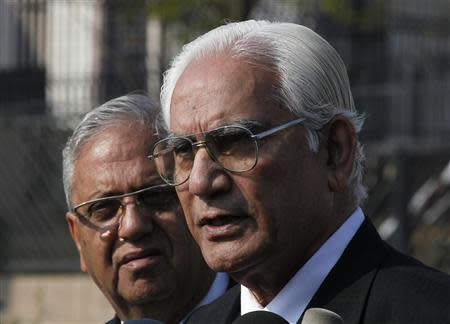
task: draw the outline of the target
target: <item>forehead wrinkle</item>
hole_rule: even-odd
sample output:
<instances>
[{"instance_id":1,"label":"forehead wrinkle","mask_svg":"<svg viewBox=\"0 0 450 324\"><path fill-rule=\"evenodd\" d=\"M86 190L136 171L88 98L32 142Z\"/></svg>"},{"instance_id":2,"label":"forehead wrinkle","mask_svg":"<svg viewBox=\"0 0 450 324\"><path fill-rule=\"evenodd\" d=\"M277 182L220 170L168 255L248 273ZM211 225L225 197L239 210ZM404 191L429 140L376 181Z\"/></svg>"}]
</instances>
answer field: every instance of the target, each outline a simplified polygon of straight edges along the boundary
<instances>
[{"instance_id":1,"label":"forehead wrinkle","mask_svg":"<svg viewBox=\"0 0 450 324\"><path fill-rule=\"evenodd\" d=\"M123 188L123 190L119 190L116 192L125 192L132 191L135 189L139 189L144 186L154 184L160 179L155 169L150 168L150 164L138 159L134 159L126 161L111 162L110 165L105 167L105 172L98 171L99 186L106 188L110 187Z\"/></svg>"},{"instance_id":2,"label":"forehead wrinkle","mask_svg":"<svg viewBox=\"0 0 450 324\"><path fill-rule=\"evenodd\" d=\"M143 152L150 151L154 140L149 140L147 145L147 141L143 144L136 141L137 136L130 137L122 133L120 137L116 134L113 135L105 133L87 143L84 147L89 146L89 155L102 161L112 161L119 162L127 161L138 156ZM150 139L150 136L146 136L137 130L135 134L140 133L146 138Z\"/></svg>"},{"instance_id":3,"label":"forehead wrinkle","mask_svg":"<svg viewBox=\"0 0 450 324\"><path fill-rule=\"evenodd\" d=\"M111 128L103 132L92 138L83 145L80 150L75 164L74 181L74 187L80 189L76 190L77 195L82 192L83 200L92 199L99 197L129 192L135 189L139 189L146 184L154 182L160 177L157 174L156 169L147 157L151 146L155 140L154 136L151 130L141 129L132 129L128 127Z\"/></svg>"},{"instance_id":4,"label":"forehead wrinkle","mask_svg":"<svg viewBox=\"0 0 450 324\"><path fill-rule=\"evenodd\" d=\"M84 175L80 175L82 182L88 181L94 185L88 187L84 186L84 191L86 198L82 200L89 200L97 198L115 195L122 194L138 190L150 185L158 183L160 178L156 171L146 164L145 158L136 158L125 161L118 161L101 163L95 160L86 160L85 162L90 163L95 165L86 172L80 171ZM76 179L80 179L77 175Z\"/></svg>"},{"instance_id":5,"label":"forehead wrinkle","mask_svg":"<svg viewBox=\"0 0 450 324\"><path fill-rule=\"evenodd\" d=\"M269 78L269 71L260 71L250 64L244 61L227 57L213 56L201 61L195 61L189 64L178 81L172 97L171 107L172 115L171 125L173 133L187 133L177 131L177 129L195 129L202 131L224 125L230 121L226 113L237 110L245 103L253 102L257 105L265 105L271 100L272 84L267 80L272 80L271 73ZM191 118L176 118L189 109L192 114ZM226 109L214 109L218 107L230 107ZM234 92L240 94L233 96Z\"/></svg>"}]
</instances>

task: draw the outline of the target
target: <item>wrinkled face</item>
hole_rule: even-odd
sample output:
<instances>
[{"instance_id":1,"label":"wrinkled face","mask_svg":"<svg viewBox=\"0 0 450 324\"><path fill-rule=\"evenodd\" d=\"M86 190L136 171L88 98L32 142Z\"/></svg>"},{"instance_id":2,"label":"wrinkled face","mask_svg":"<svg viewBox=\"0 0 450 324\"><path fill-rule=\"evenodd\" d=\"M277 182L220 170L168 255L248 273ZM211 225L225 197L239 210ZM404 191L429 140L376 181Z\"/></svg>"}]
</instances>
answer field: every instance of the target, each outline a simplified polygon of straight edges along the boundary
<instances>
[{"instance_id":1,"label":"wrinkled face","mask_svg":"<svg viewBox=\"0 0 450 324\"><path fill-rule=\"evenodd\" d=\"M135 197L125 197L122 202L126 204L126 211L118 228L107 235L102 235L101 231L86 225L74 213L68 213L68 220L72 235L79 249L82 269L90 274L96 283L110 301L119 308L135 305L177 299L181 303L182 299L190 300L193 296L193 292L186 289L186 283L194 280L192 273L202 273L206 267L202 260L200 251L188 231L175 191L172 192L166 206L156 208L147 214L142 214L135 204ZM86 143L82 148L75 166L72 201L74 205L92 199L132 192L153 184L161 183L154 166L147 158L149 151L156 139L152 134L153 130L146 130L136 124L131 124L107 129Z\"/></svg>"},{"instance_id":2,"label":"wrinkled face","mask_svg":"<svg viewBox=\"0 0 450 324\"><path fill-rule=\"evenodd\" d=\"M259 158L255 168L245 173L234 173L226 171L211 159L204 148L200 148L197 152L189 180L176 188L186 217L189 228L200 247L207 263L215 270L245 275L255 271L284 271L288 277L306 260L323 240L327 229L332 197L327 182L327 158L322 150L313 154L307 146L305 128L299 124L259 141ZM171 131L179 135L193 134L242 121L255 121L263 125L256 133L295 119L291 113L270 100L273 74L245 63L220 56L215 56L191 63L179 79L173 94L171 106Z\"/></svg>"}]
</instances>

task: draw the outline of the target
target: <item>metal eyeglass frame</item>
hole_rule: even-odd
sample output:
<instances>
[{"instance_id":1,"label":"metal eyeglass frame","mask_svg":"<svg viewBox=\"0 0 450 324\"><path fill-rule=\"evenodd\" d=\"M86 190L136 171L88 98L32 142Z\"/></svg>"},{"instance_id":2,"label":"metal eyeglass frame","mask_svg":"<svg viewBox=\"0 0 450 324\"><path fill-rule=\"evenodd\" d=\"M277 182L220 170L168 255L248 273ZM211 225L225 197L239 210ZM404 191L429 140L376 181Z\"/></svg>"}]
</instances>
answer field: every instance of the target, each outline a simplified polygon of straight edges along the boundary
<instances>
[{"instance_id":1,"label":"metal eyeglass frame","mask_svg":"<svg viewBox=\"0 0 450 324\"><path fill-rule=\"evenodd\" d=\"M194 159L199 147L205 147L206 150L211 159L220 165L224 169L230 172L236 173L240 173L249 171L253 169L256 165L258 161L259 151L257 141L292 126L297 125L301 123L306 120L303 118L299 118L294 120L293 120L261 132L257 134L253 134L252 131L245 127L240 125L231 125L219 127L208 131L202 134L206 134L210 132L216 131L220 129L235 128L239 128L243 129L250 134L251 139L253 139L255 143L256 150L255 151L255 162L247 169L238 171L229 169L223 166L216 158L212 153L209 148L205 140L193 142L189 137L185 136L175 136L163 139L155 143L153 150L159 144L166 141L173 139L181 138L186 140L190 142L193 149ZM154 160L157 165L157 170L161 178L168 184L172 186L176 186L180 185L184 183L188 180L190 176L190 171L188 176L182 182L178 183L173 183L169 182L166 178L162 176L159 170L158 164L156 162L156 158L164 152L160 153L154 154L148 156L149 159ZM202 133L187 135L192 136L197 135Z\"/></svg>"},{"instance_id":2,"label":"metal eyeglass frame","mask_svg":"<svg viewBox=\"0 0 450 324\"><path fill-rule=\"evenodd\" d=\"M119 200L121 209L127 206L123 204L122 199L126 197L133 196L137 195L144 192L159 188L166 188L172 186L168 184L157 184L159 185L154 185L131 192L119 195L115 195L111 196L98 198L86 201L76 205L76 206L72 207L70 211L72 212L80 218L81 217L88 222L93 226L98 227L98 225L92 223L89 217L77 211L81 207L91 204L103 201L114 200ZM102 229L107 228L111 228L115 226L120 223L120 216L115 223L101 227ZM137 198L135 205L139 205L139 201Z\"/></svg>"}]
</instances>

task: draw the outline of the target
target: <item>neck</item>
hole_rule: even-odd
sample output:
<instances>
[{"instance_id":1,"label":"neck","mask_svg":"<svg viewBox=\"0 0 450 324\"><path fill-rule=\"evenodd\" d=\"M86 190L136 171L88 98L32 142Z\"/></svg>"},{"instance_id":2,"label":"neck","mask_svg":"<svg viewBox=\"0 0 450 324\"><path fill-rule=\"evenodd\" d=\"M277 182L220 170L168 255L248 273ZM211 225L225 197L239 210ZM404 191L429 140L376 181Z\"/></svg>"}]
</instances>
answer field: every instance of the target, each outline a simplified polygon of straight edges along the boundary
<instances>
[{"instance_id":1,"label":"neck","mask_svg":"<svg viewBox=\"0 0 450 324\"><path fill-rule=\"evenodd\" d=\"M301 267L307 260L300 259L294 261L291 255L291 258L284 258L291 262L285 262L280 258L278 258L269 264L260 265L250 270L248 269L244 271L230 274L231 277L237 282L248 288L252 293L260 305L264 307L269 304Z\"/></svg>"},{"instance_id":2,"label":"neck","mask_svg":"<svg viewBox=\"0 0 450 324\"><path fill-rule=\"evenodd\" d=\"M334 214L330 219L334 220L327 223L328 225L315 235L315 240L312 241L309 246L299 246L283 247L279 249L278 253L271 253L274 257L266 259L264 262L250 268L230 274L235 281L243 285L249 289L259 303L264 307L271 302L297 272L317 251L339 227L343 224L356 208L355 204L343 204L339 206L335 205L336 209Z\"/></svg>"}]
</instances>

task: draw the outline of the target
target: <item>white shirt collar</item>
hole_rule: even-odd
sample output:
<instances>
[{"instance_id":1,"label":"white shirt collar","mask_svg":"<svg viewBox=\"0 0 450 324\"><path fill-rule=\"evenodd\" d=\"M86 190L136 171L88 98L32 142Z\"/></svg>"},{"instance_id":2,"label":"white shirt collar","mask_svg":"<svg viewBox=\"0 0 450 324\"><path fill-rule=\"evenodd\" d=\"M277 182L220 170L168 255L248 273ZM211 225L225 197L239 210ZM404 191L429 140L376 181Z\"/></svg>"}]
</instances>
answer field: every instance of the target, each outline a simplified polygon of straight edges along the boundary
<instances>
[{"instance_id":1,"label":"white shirt collar","mask_svg":"<svg viewBox=\"0 0 450 324\"><path fill-rule=\"evenodd\" d=\"M241 315L258 310L264 310L273 312L283 317L290 323L296 323L317 290L343 253L348 244L364 221L364 215L361 209L357 208L353 213L320 248L298 271L289 281L285 286L266 307L261 306L249 289L241 285Z\"/></svg>"}]
</instances>

